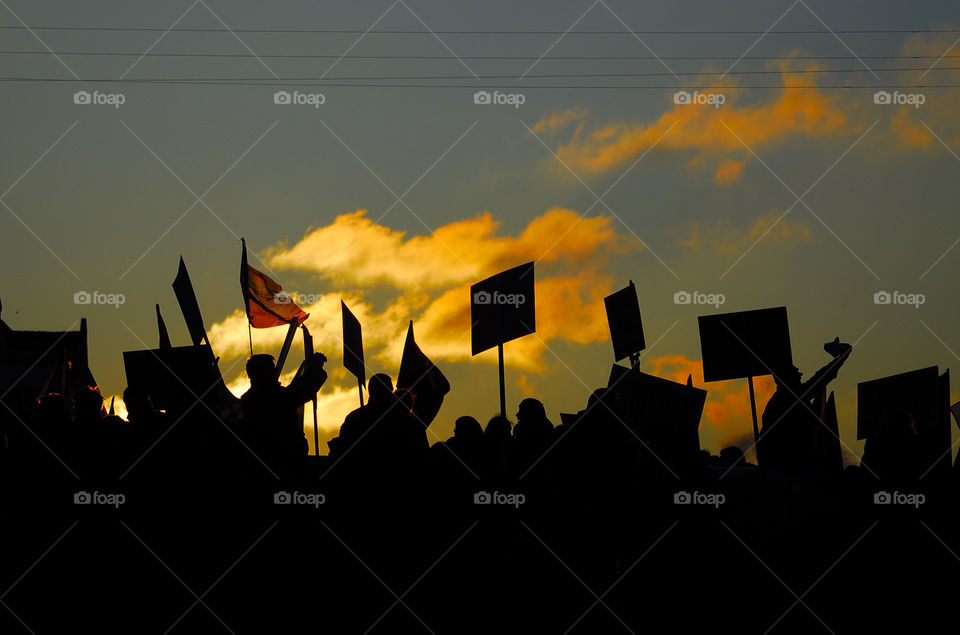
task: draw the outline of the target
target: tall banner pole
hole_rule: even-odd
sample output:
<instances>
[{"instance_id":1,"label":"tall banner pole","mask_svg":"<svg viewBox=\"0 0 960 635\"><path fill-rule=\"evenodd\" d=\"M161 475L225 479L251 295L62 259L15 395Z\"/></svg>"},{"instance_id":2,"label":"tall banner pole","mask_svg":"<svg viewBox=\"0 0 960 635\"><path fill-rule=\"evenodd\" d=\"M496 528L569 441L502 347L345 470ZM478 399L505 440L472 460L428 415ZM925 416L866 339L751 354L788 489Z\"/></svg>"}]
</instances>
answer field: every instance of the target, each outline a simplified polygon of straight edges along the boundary
<instances>
[{"instance_id":1,"label":"tall banner pole","mask_svg":"<svg viewBox=\"0 0 960 635\"><path fill-rule=\"evenodd\" d=\"M755 442L754 447L758 463L759 465L759 431L757 411L754 385L753 380L753 376L749 376L748 379L749 394L751 406L753 429Z\"/></svg>"},{"instance_id":2,"label":"tall banner pole","mask_svg":"<svg viewBox=\"0 0 960 635\"><path fill-rule=\"evenodd\" d=\"M500 407L501 415L506 418L507 415L506 410L505 387L504 358L503 345L502 342L498 345L499 367L499 387Z\"/></svg>"},{"instance_id":3,"label":"tall banner pole","mask_svg":"<svg viewBox=\"0 0 960 635\"><path fill-rule=\"evenodd\" d=\"M291 322L279 355L276 364L277 375L279 376L281 373L294 336L298 325L295 317Z\"/></svg>"},{"instance_id":4,"label":"tall banner pole","mask_svg":"<svg viewBox=\"0 0 960 635\"><path fill-rule=\"evenodd\" d=\"M309 360L312 356L314 352L312 335L309 332L304 323L302 330L304 349L304 356L305 360ZM319 456L319 435L317 423L317 397L315 392L312 398L313 424L315 451L315 456Z\"/></svg>"}]
</instances>

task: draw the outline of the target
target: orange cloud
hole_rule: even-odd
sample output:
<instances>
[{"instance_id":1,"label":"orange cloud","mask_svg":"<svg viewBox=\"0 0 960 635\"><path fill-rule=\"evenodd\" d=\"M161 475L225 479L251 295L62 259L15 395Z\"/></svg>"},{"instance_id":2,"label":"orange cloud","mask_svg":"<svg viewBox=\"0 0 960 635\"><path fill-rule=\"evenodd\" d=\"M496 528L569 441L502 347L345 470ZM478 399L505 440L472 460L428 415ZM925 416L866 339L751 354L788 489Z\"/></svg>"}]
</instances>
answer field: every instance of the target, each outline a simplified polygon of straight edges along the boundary
<instances>
[{"instance_id":1,"label":"orange cloud","mask_svg":"<svg viewBox=\"0 0 960 635\"><path fill-rule=\"evenodd\" d=\"M583 119L587 115L587 111L582 108L578 107L559 112L555 111L537 123L532 128L533 132L538 134L555 131L566 126L575 121Z\"/></svg>"},{"instance_id":2,"label":"orange cloud","mask_svg":"<svg viewBox=\"0 0 960 635\"><path fill-rule=\"evenodd\" d=\"M717 444L722 448L742 440L746 433L752 439L752 417L746 380L734 380L704 383L702 361L690 359L683 355L676 354L663 356L644 361L645 372L683 383L692 375L694 385L708 390L701 423L701 436L708 429L716 436ZM754 378L758 415L762 415L763 409L775 390L775 384L771 375Z\"/></svg>"},{"instance_id":3,"label":"orange cloud","mask_svg":"<svg viewBox=\"0 0 960 635\"><path fill-rule=\"evenodd\" d=\"M501 224L488 212L439 227L431 235L407 237L406 232L393 230L368 218L365 208L338 216L330 225L312 229L294 246L279 245L266 251L265 260L276 270L297 270L317 273L337 284L355 284L369 286L384 284L400 289L435 289L475 280L518 263L533 260L548 264L561 261L575 264L604 253L620 253L638 246L615 232L610 217L583 218L572 210L556 207L533 219L521 233L514 237L497 236Z\"/></svg>"},{"instance_id":4,"label":"orange cloud","mask_svg":"<svg viewBox=\"0 0 960 635\"><path fill-rule=\"evenodd\" d=\"M801 222L792 222L789 215L777 222L783 213L781 210L757 218L751 226L744 230L734 227L729 219L720 219L711 227L694 221L688 225L690 237L682 241L683 245L696 249L708 246L723 254L739 254L748 248L762 236L764 240L779 243L790 241L805 242L811 239L812 233L808 225Z\"/></svg>"},{"instance_id":5,"label":"orange cloud","mask_svg":"<svg viewBox=\"0 0 960 635\"><path fill-rule=\"evenodd\" d=\"M957 67L956 59L960 56L960 50L955 46L954 37L940 34L929 35L917 34L908 39L901 48L900 55L907 57L925 57L914 64L919 70L897 74L897 83L920 86L899 91L908 94L923 94L925 102L918 108L908 104L880 106L876 107L890 113L889 134L896 150L928 150L941 147L938 141L920 121L924 122L947 144L956 147L960 142L960 124L955 116L960 106L960 93L955 89L924 89L923 85L960 84L960 71L952 69ZM945 54L947 55L934 64L936 59Z\"/></svg>"},{"instance_id":6,"label":"orange cloud","mask_svg":"<svg viewBox=\"0 0 960 635\"><path fill-rule=\"evenodd\" d=\"M303 239L292 245L279 244L265 251L265 260L277 271L300 271L316 277L324 293L314 293L285 283L286 290L309 298L301 307L310 314L305 324L313 335L315 348L330 357L328 383L320 393L320 439L329 439L358 400L355 381L339 364L341 341L341 298L363 325L365 355L369 374L385 371L395 377L400 360L408 320L414 319L418 344L435 362L471 360L469 287L474 282L526 261L537 260L536 301L537 315L536 334L515 340L505 347L505 363L528 373L541 373L552 359L548 349L555 342L585 345L609 338L602 298L613 290L614 279L603 271L612 255L643 247L635 238L615 232L610 217L582 218L572 210L554 208L533 219L516 236L498 234L500 225L489 212L445 225L429 236L410 236L369 220L364 209L338 216L331 224L309 230ZM209 335L215 349L225 360L245 357L249 352L246 317L240 309L211 326ZM277 352L286 333L284 328L256 329L253 334L255 352ZM286 369L291 375L302 356L302 345L296 340ZM248 387L245 376L228 377L228 386L238 395ZM496 363L496 350L478 355L480 362ZM312 439L312 423L308 422L306 433Z\"/></svg>"},{"instance_id":7,"label":"orange cloud","mask_svg":"<svg viewBox=\"0 0 960 635\"><path fill-rule=\"evenodd\" d=\"M751 156L744 144L758 152L794 136L819 137L840 133L851 134L865 127L851 121L850 108L841 95L828 95L817 89L812 72L820 67L806 63L800 71L790 68L796 64L788 60L779 65L784 88L770 101L737 106L735 102L740 93L733 83L719 84L702 92L708 95L724 94L726 102L718 108L705 104L679 103L652 122L635 124L615 123L598 127L586 133L579 128L567 143L559 147L557 155L574 170L599 173L627 164L655 144L660 152L694 152L691 166L706 162L714 166L714 177L718 184L729 185L740 178L745 161Z\"/></svg>"}]
</instances>

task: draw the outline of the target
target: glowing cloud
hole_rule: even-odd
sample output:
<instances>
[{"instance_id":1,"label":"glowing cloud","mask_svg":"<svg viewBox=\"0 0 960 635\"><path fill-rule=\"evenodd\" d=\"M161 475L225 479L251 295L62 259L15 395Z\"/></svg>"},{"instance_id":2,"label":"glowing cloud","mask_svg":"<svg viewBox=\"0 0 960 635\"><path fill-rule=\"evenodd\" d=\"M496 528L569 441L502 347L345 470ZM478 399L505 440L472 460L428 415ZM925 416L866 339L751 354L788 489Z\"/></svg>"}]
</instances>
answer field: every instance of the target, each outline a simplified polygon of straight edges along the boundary
<instances>
[{"instance_id":1,"label":"glowing cloud","mask_svg":"<svg viewBox=\"0 0 960 635\"><path fill-rule=\"evenodd\" d=\"M784 88L770 101L737 106L734 102L740 94L735 85L719 85L702 92L708 95L724 94L727 102L720 107L693 103L677 103L652 123L610 123L585 132L582 126L577 129L570 140L558 148L557 155L575 171L599 173L627 164L654 145L661 152L694 152L690 167L706 162L714 165L714 178L718 184L729 185L740 178L745 161L751 156L744 144L758 152L794 136L819 137L841 133L852 134L865 126L852 123L849 103L840 95L828 95L816 88L811 71L819 69L816 65L808 64L799 70L792 69L793 61L783 61L779 67ZM538 123L536 127L551 128L557 114Z\"/></svg>"},{"instance_id":2,"label":"glowing cloud","mask_svg":"<svg viewBox=\"0 0 960 635\"><path fill-rule=\"evenodd\" d=\"M796 242L805 242L811 240L812 232L806 223L790 221L789 215L776 222L783 215L783 211L778 211L757 218L751 226L745 229L735 228L729 219L719 219L714 226L706 226L702 223L694 222L688 225L689 238L683 239L682 244L693 249L699 249L706 246L724 254L740 254L762 237L766 241L775 243Z\"/></svg>"}]
</instances>

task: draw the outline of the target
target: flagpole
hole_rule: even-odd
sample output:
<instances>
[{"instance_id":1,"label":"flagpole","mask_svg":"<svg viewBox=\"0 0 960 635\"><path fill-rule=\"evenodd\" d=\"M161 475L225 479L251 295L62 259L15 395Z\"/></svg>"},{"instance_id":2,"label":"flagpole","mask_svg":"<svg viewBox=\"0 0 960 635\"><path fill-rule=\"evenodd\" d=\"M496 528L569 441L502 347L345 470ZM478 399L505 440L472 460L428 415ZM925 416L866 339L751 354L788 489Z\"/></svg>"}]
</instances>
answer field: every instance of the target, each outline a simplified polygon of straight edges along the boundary
<instances>
[{"instance_id":1,"label":"flagpole","mask_svg":"<svg viewBox=\"0 0 960 635\"><path fill-rule=\"evenodd\" d=\"M253 356L252 337L252 330L250 322L248 317L248 334L250 350L250 354L251 358Z\"/></svg>"},{"instance_id":2,"label":"flagpole","mask_svg":"<svg viewBox=\"0 0 960 635\"><path fill-rule=\"evenodd\" d=\"M756 459L759 465L760 454L759 451L759 441L760 435L759 431L757 411L753 376L749 376L748 381L749 395L751 407L752 418L754 437L755 441L754 448Z\"/></svg>"},{"instance_id":3,"label":"flagpole","mask_svg":"<svg viewBox=\"0 0 960 635\"><path fill-rule=\"evenodd\" d=\"M503 343L498 343L499 371L499 390L501 415L505 417L507 416L506 411L505 386L504 365L504 360Z\"/></svg>"},{"instance_id":4,"label":"flagpole","mask_svg":"<svg viewBox=\"0 0 960 635\"><path fill-rule=\"evenodd\" d=\"M301 325L303 338L304 354L305 361L309 360L313 355L314 351L313 346L313 339L305 324ZM315 456L319 456L319 435L317 423L317 410L318 402L316 392L312 397L313 425L315 452Z\"/></svg>"},{"instance_id":5,"label":"flagpole","mask_svg":"<svg viewBox=\"0 0 960 635\"><path fill-rule=\"evenodd\" d=\"M297 319L295 318L290 321L290 325L276 363L276 368L278 377L282 371L286 358L298 325Z\"/></svg>"},{"instance_id":6,"label":"flagpole","mask_svg":"<svg viewBox=\"0 0 960 635\"><path fill-rule=\"evenodd\" d=\"M363 386L362 382L358 377L358 390L360 401L360 407L364 406L363 391Z\"/></svg>"}]
</instances>

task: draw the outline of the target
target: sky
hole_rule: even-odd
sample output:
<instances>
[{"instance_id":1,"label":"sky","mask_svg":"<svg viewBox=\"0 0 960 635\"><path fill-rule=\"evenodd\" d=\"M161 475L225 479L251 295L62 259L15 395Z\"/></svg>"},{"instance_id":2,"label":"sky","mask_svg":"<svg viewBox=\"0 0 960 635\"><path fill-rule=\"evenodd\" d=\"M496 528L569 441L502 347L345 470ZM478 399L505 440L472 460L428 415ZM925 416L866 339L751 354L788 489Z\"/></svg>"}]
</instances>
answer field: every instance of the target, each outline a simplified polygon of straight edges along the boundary
<instances>
[{"instance_id":1,"label":"sky","mask_svg":"<svg viewBox=\"0 0 960 635\"><path fill-rule=\"evenodd\" d=\"M317 349L327 354L330 377L320 394L321 439L329 439L358 399L355 382L341 366L341 298L362 322L368 370L396 375L408 320L413 320L419 345L447 374L453 389L430 432L431 442L450 436L455 418L468 413L484 421L498 410L496 353L470 356L469 285L504 269L536 260L537 333L505 345L508 412L525 396L541 398L552 421L583 408L592 389L605 385L614 360L601 298L635 281L648 345L641 363L645 371L708 389L700 443L713 452L733 443L749 449L752 435L746 381L703 382L697 315L787 305L795 364L808 376L829 360L821 345L837 336L856 347L834 384L846 460L855 462L863 447L856 437L857 382L928 366L951 368L958 359L956 272L960 263L960 218L955 211L960 178L960 5L943 2L597 2L452 3L403 0L366 3L142 2L54 3L11 0L0 10L4 153L0 154L0 242L7 271L0 289L2 319L15 329L64 330L88 318L92 370L106 396L120 394L125 385L121 351L157 346L154 304L159 303L175 345L189 342L171 285L181 254L188 266L220 368L235 393L245 389L242 367L249 350L238 277L241 236L246 238L252 262L301 300ZM278 352L283 328L254 331L255 352ZM760 410L774 388L770 376L756 379ZM101 303L75 304L82 292L95 293ZM303 358L298 340L290 359Z\"/></svg>"}]
</instances>

